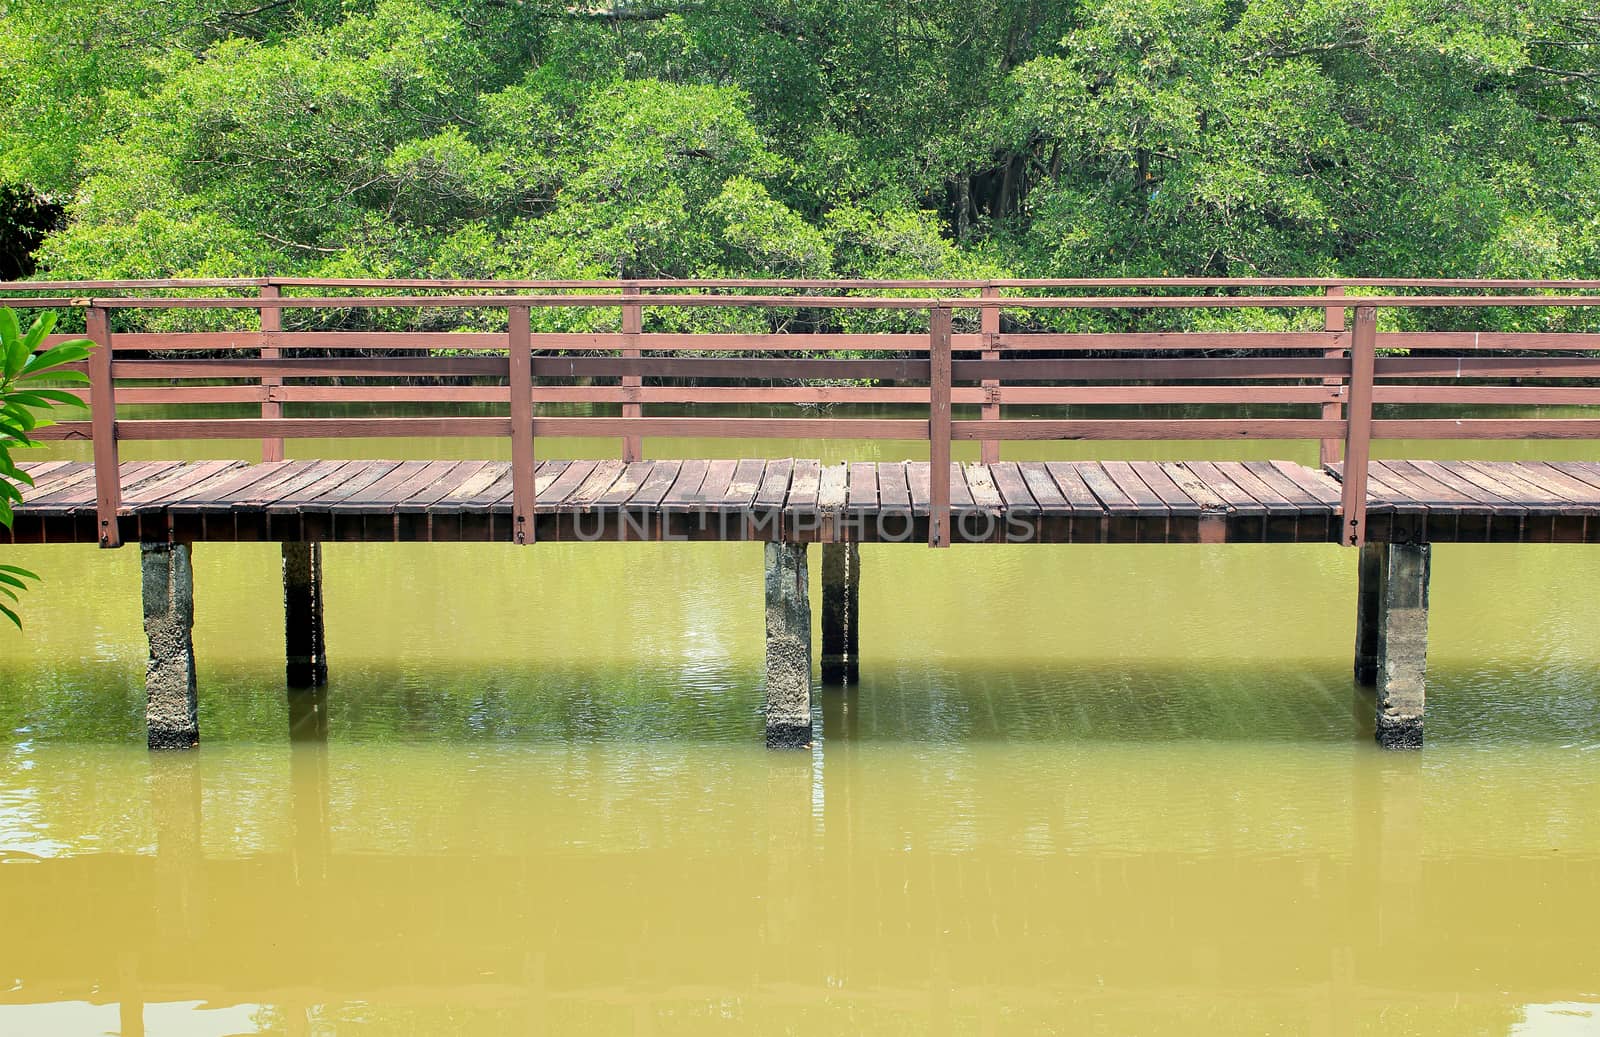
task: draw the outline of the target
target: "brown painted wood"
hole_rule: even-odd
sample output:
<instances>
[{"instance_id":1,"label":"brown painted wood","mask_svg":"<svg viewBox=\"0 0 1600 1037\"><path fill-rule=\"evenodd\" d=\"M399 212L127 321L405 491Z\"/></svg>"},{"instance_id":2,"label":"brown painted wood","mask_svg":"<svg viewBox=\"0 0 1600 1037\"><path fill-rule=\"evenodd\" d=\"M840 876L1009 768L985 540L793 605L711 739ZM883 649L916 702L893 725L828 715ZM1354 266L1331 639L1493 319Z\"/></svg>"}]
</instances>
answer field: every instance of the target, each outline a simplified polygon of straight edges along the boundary
<instances>
[{"instance_id":1,"label":"brown painted wood","mask_svg":"<svg viewBox=\"0 0 1600 1037\"><path fill-rule=\"evenodd\" d=\"M511 467L513 490L512 523L512 541L518 544L529 544L535 541L534 517L537 510L537 495L535 487L536 460L534 438L536 434L532 404L533 371L530 340L530 309L520 306L508 307L508 343L512 454Z\"/></svg>"},{"instance_id":2,"label":"brown painted wood","mask_svg":"<svg viewBox=\"0 0 1600 1037\"><path fill-rule=\"evenodd\" d=\"M1343 304L1344 286L1329 286L1324 292L1330 303L1325 312L1325 331L1342 334L1346 330L1347 314ZM1338 436L1322 438L1319 447L1319 460L1322 465L1339 460L1342 455L1342 441ZM1324 421L1336 421L1342 418L1342 401L1335 400L1323 403L1321 414ZM1323 355L1331 360L1342 357L1344 346L1341 342L1327 346ZM1337 389L1343 385L1340 376L1328 376L1323 379L1323 385Z\"/></svg>"},{"instance_id":3,"label":"brown painted wood","mask_svg":"<svg viewBox=\"0 0 1600 1037\"><path fill-rule=\"evenodd\" d=\"M980 313L980 330L984 348L980 359L988 361L1000 359L1000 323L1001 311L997 308L985 308ZM1001 384L998 379L988 378L982 380L982 389L993 391L992 403L989 399L983 404L980 415L983 421L1000 421L1001 413L999 389ZM1000 444L998 440L986 439L981 442L980 461L990 465L1000 460ZM983 287L981 294L984 298L999 298L1000 290L992 285Z\"/></svg>"},{"instance_id":4,"label":"brown painted wood","mask_svg":"<svg viewBox=\"0 0 1600 1037\"><path fill-rule=\"evenodd\" d=\"M1006 440L1283 440L1310 439L1344 431L1344 422L1328 422L1317 419L1074 419L1057 420L1013 419L999 422L959 421L953 423L953 438L960 441L990 438Z\"/></svg>"},{"instance_id":5,"label":"brown painted wood","mask_svg":"<svg viewBox=\"0 0 1600 1037\"><path fill-rule=\"evenodd\" d=\"M930 389L928 432L930 462L929 545L946 548L951 542L952 497L950 476L952 421L950 392L953 378L953 362L951 354L952 316L950 309L935 308L930 311L928 382Z\"/></svg>"},{"instance_id":6,"label":"brown painted wood","mask_svg":"<svg viewBox=\"0 0 1600 1037\"><path fill-rule=\"evenodd\" d=\"M270 301L281 297L281 291L278 286L269 284L260 287L259 294L262 304L259 315L259 324L262 342L259 354L261 360L273 360L281 358L281 350L275 345L270 344L275 336L282 331L281 311L269 305ZM272 395L272 388L282 385L282 379L274 376L264 376L260 383L264 393L260 408L260 418L267 420L275 420L282 417L281 403ZM285 443L281 437L268 437L261 440L262 462L282 461L285 456Z\"/></svg>"},{"instance_id":7,"label":"brown painted wood","mask_svg":"<svg viewBox=\"0 0 1600 1037\"><path fill-rule=\"evenodd\" d=\"M121 507L114 376L113 343L105 308L91 306L85 312L87 337L95 343L88 360L92 415L93 456L96 473L96 496L99 546L113 549L122 543L117 516Z\"/></svg>"},{"instance_id":8,"label":"brown painted wood","mask_svg":"<svg viewBox=\"0 0 1600 1037\"><path fill-rule=\"evenodd\" d=\"M1372 403L1375 363L1376 310L1370 306L1359 306L1355 311L1351 335L1348 417L1344 454L1347 464L1341 504L1340 542L1354 547L1366 542L1366 484L1371 440L1373 436Z\"/></svg>"},{"instance_id":9,"label":"brown painted wood","mask_svg":"<svg viewBox=\"0 0 1600 1037\"><path fill-rule=\"evenodd\" d=\"M621 327L623 342L621 353L622 358L638 358L640 354L643 308L638 302L628 300L637 298L641 292L636 282L625 282L622 286ZM641 436L625 434L623 442L623 460L629 462L641 461L643 449ZM643 406L639 403L624 403L621 414L625 418L639 418L643 416ZM621 385L626 388L637 388L642 386L643 379L638 375L623 375Z\"/></svg>"}]
</instances>

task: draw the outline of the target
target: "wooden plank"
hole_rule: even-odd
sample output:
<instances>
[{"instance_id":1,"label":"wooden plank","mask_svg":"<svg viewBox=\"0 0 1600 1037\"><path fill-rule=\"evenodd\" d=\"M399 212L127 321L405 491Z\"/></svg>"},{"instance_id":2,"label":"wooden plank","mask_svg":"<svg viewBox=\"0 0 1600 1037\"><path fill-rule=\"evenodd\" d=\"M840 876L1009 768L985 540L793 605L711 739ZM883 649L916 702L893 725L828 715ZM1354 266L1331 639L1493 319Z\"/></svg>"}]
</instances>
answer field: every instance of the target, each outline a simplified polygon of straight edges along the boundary
<instances>
[{"instance_id":1,"label":"wooden plank","mask_svg":"<svg viewBox=\"0 0 1600 1037\"><path fill-rule=\"evenodd\" d=\"M952 462L947 468L950 474L949 487L950 504L954 511L967 511L976 510L977 506L967 481L965 466ZM930 481L932 472L930 468Z\"/></svg>"},{"instance_id":2,"label":"wooden plank","mask_svg":"<svg viewBox=\"0 0 1600 1037\"><path fill-rule=\"evenodd\" d=\"M231 511L233 499L240 494L248 492L251 488L279 478L290 462L279 461L256 465L238 464L229 468L230 475L226 480L214 481L207 480L182 487L172 487L159 498L144 503L153 508L172 508L176 506L192 509L202 506Z\"/></svg>"},{"instance_id":3,"label":"wooden plank","mask_svg":"<svg viewBox=\"0 0 1600 1037\"><path fill-rule=\"evenodd\" d=\"M846 504L850 471L849 466L843 463L824 466L821 470L817 501L818 509L827 512L836 512L842 510Z\"/></svg>"},{"instance_id":4,"label":"wooden plank","mask_svg":"<svg viewBox=\"0 0 1600 1037\"><path fill-rule=\"evenodd\" d=\"M620 507L627 504L641 488L655 467L655 462L647 461L635 461L627 464L618 478L607 491L594 500L594 505L600 507Z\"/></svg>"},{"instance_id":5,"label":"wooden plank","mask_svg":"<svg viewBox=\"0 0 1600 1037\"><path fill-rule=\"evenodd\" d=\"M1304 513L1315 513L1331 510L1332 504L1319 498L1318 494L1311 492L1286 475L1269 461L1244 461L1245 468Z\"/></svg>"},{"instance_id":6,"label":"wooden plank","mask_svg":"<svg viewBox=\"0 0 1600 1037\"><path fill-rule=\"evenodd\" d=\"M721 499L720 506L724 512L738 512L751 508L761 488L767 464L763 459L743 459L738 462L728 487Z\"/></svg>"},{"instance_id":7,"label":"wooden plank","mask_svg":"<svg viewBox=\"0 0 1600 1037\"><path fill-rule=\"evenodd\" d=\"M1339 483L1322 471L1313 470L1301 465L1286 461L1275 460L1267 463L1285 478L1305 491L1312 499L1330 509L1338 508L1342 500L1342 489Z\"/></svg>"},{"instance_id":8,"label":"wooden plank","mask_svg":"<svg viewBox=\"0 0 1600 1037\"><path fill-rule=\"evenodd\" d=\"M1236 514L1249 515L1263 515L1267 509L1246 489L1240 486L1231 479L1211 461L1190 461L1182 464L1213 495L1224 502L1228 510Z\"/></svg>"},{"instance_id":9,"label":"wooden plank","mask_svg":"<svg viewBox=\"0 0 1600 1037\"><path fill-rule=\"evenodd\" d=\"M794 474L789 483L789 498L784 503L784 510L816 510L816 496L822 485L822 462L804 458L803 461L795 461Z\"/></svg>"},{"instance_id":10,"label":"wooden plank","mask_svg":"<svg viewBox=\"0 0 1600 1037\"><path fill-rule=\"evenodd\" d=\"M1125 495L1129 499L1136 505L1139 512L1157 517L1166 517L1170 511L1160 496L1147 486L1135 471L1130 463L1125 461L1105 461L1100 466L1106 474Z\"/></svg>"},{"instance_id":11,"label":"wooden plank","mask_svg":"<svg viewBox=\"0 0 1600 1037\"><path fill-rule=\"evenodd\" d=\"M1570 486L1553 482L1549 476L1530 465L1522 462L1487 462L1471 462L1496 474L1510 486L1530 495L1530 499L1540 504L1547 504L1567 513L1584 511L1589 506L1582 491L1574 491Z\"/></svg>"},{"instance_id":12,"label":"wooden plank","mask_svg":"<svg viewBox=\"0 0 1600 1037\"><path fill-rule=\"evenodd\" d=\"M505 487L509 486L510 467L508 462L488 462L448 493L434 501L427 510L441 516L458 514L466 510L469 503L483 501L478 507L486 507L488 503L502 498ZM565 467L565 462L555 462L562 471Z\"/></svg>"},{"instance_id":13,"label":"wooden plank","mask_svg":"<svg viewBox=\"0 0 1600 1037\"><path fill-rule=\"evenodd\" d=\"M796 462L791 457L766 462L759 490L754 501L756 507L765 509L782 508L788 496L790 484L794 471Z\"/></svg>"},{"instance_id":14,"label":"wooden plank","mask_svg":"<svg viewBox=\"0 0 1600 1037\"><path fill-rule=\"evenodd\" d=\"M1043 462L1020 462L1018 466L1018 471L1035 503L1040 513L1045 516L1068 516L1072 514L1073 508L1054 480Z\"/></svg>"},{"instance_id":15,"label":"wooden plank","mask_svg":"<svg viewBox=\"0 0 1600 1037\"><path fill-rule=\"evenodd\" d=\"M853 462L848 467L847 492L846 506L853 511L875 511L879 505L878 473L876 464L872 462Z\"/></svg>"},{"instance_id":16,"label":"wooden plank","mask_svg":"<svg viewBox=\"0 0 1600 1037\"><path fill-rule=\"evenodd\" d=\"M588 480L600 463L595 460L574 460L548 485L548 489L538 495L537 511L544 514L555 513L561 510L562 504Z\"/></svg>"},{"instance_id":17,"label":"wooden plank","mask_svg":"<svg viewBox=\"0 0 1600 1037\"><path fill-rule=\"evenodd\" d=\"M325 487L322 493L302 506L302 512L319 512L329 510L335 505L379 482L399 467L401 463L397 461L368 461L363 472L336 486Z\"/></svg>"},{"instance_id":18,"label":"wooden plank","mask_svg":"<svg viewBox=\"0 0 1600 1037\"><path fill-rule=\"evenodd\" d=\"M1072 509L1075 515L1106 515L1107 508L1091 487L1084 475L1084 468L1095 467L1098 476L1104 476L1092 462L1083 463L1051 461L1045 463L1045 467Z\"/></svg>"},{"instance_id":19,"label":"wooden plank","mask_svg":"<svg viewBox=\"0 0 1600 1037\"><path fill-rule=\"evenodd\" d=\"M1084 462L1074 466L1076 473L1093 494L1102 510L1113 516L1134 515L1140 511L1139 505L1111 477L1099 462ZM1059 474L1051 467L1052 474Z\"/></svg>"},{"instance_id":20,"label":"wooden plank","mask_svg":"<svg viewBox=\"0 0 1600 1037\"><path fill-rule=\"evenodd\" d=\"M1476 509L1491 512L1521 513L1524 509L1521 505L1477 483L1455 470L1454 465L1429 460L1405 461L1407 467L1430 479L1436 484L1452 491L1468 502Z\"/></svg>"},{"instance_id":21,"label":"wooden plank","mask_svg":"<svg viewBox=\"0 0 1600 1037\"><path fill-rule=\"evenodd\" d=\"M33 512L70 510L83 506L92 506L98 510L97 486L99 481L97 466L90 464L71 477L54 482L28 503L28 511ZM125 478L131 481L156 464L152 462L132 462L120 467L119 482Z\"/></svg>"},{"instance_id":22,"label":"wooden plank","mask_svg":"<svg viewBox=\"0 0 1600 1037\"><path fill-rule=\"evenodd\" d=\"M1005 502L997 486L989 467L978 461L961 467L974 506L979 509L998 513L1004 508Z\"/></svg>"},{"instance_id":23,"label":"wooden plank","mask_svg":"<svg viewBox=\"0 0 1600 1037\"><path fill-rule=\"evenodd\" d=\"M489 463L482 461L459 461L424 485L417 487L409 496L396 498L396 513L415 514L423 512L462 486L484 468Z\"/></svg>"},{"instance_id":24,"label":"wooden plank","mask_svg":"<svg viewBox=\"0 0 1600 1037\"><path fill-rule=\"evenodd\" d=\"M907 465L903 462L879 462L876 466L876 482L878 490L878 502L880 509L887 511L909 512L912 507L911 493L907 477Z\"/></svg>"},{"instance_id":25,"label":"wooden plank","mask_svg":"<svg viewBox=\"0 0 1600 1037\"><path fill-rule=\"evenodd\" d=\"M676 481L681 471L682 462L677 460L655 461L648 475L635 494L629 499L628 504L633 507L654 509L659 508L663 500Z\"/></svg>"},{"instance_id":26,"label":"wooden plank","mask_svg":"<svg viewBox=\"0 0 1600 1037\"><path fill-rule=\"evenodd\" d=\"M1515 462L1517 474L1528 482L1559 494L1569 502L1573 511L1584 514L1594 514L1600 507L1600 493L1586 481L1570 476L1550 463L1534 461Z\"/></svg>"},{"instance_id":27,"label":"wooden plank","mask_svg":"<svg viewBox=\"0 0 1600 1037\"><path fill-rule=\"evenodd\" d=\"M413 479L433 462L414 460L400 462L379 479L356 489L331 504L331 510L338 512L353 512L371 510L386 510L395 504L398 489Z\"/></svg>"},{"instance_id":28,"label":"wooden plank","mask_svg":"<svg viewBox=\"0 0 1600 1037\"><path fill-rule=\"evenodd\" d=\"M235 511L263 509L273 502L325 477L351 462L339 460L309 461L289 461L271 478L250 488L247 492L237 495L231 503L231 509Z\"/></svg>"},{"instance_id":29,"label":"wooden plank","mask_svg":"<svg viewBox=\"0 0 1600 1037\"><path fill-rule=\"evenodd\" d=\"M1253 498L1269 513L1298 515L1301 509L1258 477L1240 461L1214 462L1216 470Z\"/></svg>"},{"instance_id":30,"label":"wooden plank","mask_svg":"<svg viewBox=\"0 0 1600 1037\"><path fill-rule=\"evenodd\" d=\"M1169 477L1160 464L1150 461L1130 461L1129 466L1133 472L1159 499L1173 516L1199 516L1205 509Z\"/></svg>"},{"instance_id":31,"label":"wooden plank","mask_svg":"<svg viewBox=\"0 0 1600 1037\"><path fill-rule=\"evenodd\" d=\"M1512 463L1499 462L1463 461L1464 467L1483 473L1490 484L1505 487L1509 496L1528 507L1541 506L1564 511L1570 503L1564 496L1557 492L1534 483L1522 475Z\"/></svg>"},{"instance_id":32,"label":"wooden plank","mask_svg":"<svg viewBox=\"0 0 1600 1037\"><path fill-rule=\"evenodd\" d=\"M1159 467L1164 475L1203 513L1216 513L1225 514L1233 510L1232 505L1186 464L1181 462L1162 462Z\"/></svg>"},{"instance_id":33,"label":"wooden plank","mask_svg":"<svg viewBox=\"0 0 1600 1037\"><path fill-rule=\"evenodd\" d=\"M436 460L427 462L408 479L397 484L392 483L384 488L384 498L373 503L384 510L397 511L401 502L409 500L420 492L433 490L464 463L457 461Z\"/></svg>"},{"instance_id":34,"label":"wooden plank","mask_svg":"<svg viewBox=\"0 0 1600 1037\"><path fill-rule=\"evenodd\" d=\"M684 461L670 489L661 502L661 506L664 511L678 512L693 510L700 490L709 468L709 461L695 459Z\"/></svg>"},{"instance_id":35,"label":"wooden plank","mask_svg":"<svg viewBox=\"0 0 1600 1037\"><path fill-rule=\"evenodd\" d=\"M736 460L721 459L709 461L705 478L695 496L696 503L720 507L721 499L731 484L737 465Z\"/></svg>"},{"instance_id":36,"label":"wooden plank","mask_svg":"<svg viewBox=\"0 0 1600 1037\"><path fill-rule=\"evenodd\" d=\"M134 507L158 498L175 485L180 486L200 479L222 467L242 465L239 461L216 461L189 463L178 461L164 461L146 470L138 480L122 479L122 507L118 514L131 514Z\"/></svg>"},{"instance_id":37,"label":"wooden plank","mask_svg":"<svg viewBox=\"0 0 1600 1037\"><path fill-rule=\"evenodd\" d=\"M23 503L19 506L19 510L25 509L32 502L50 494L58 492L80 482L93 479L94 473L93 464L84 462L68 462L36 477L34 486L22 486Z\"/></svg>"},{"instance_id":38,"label":"wooden plank","mask_svg":"<svg viewBox=\"0 0 1600 1037\"><path fill-rule=\"evenodd\" d=\"M931 492L931 478L929 466L926 462L907 462L905 467L908 490L914 516L927 516L930 510Z\"/></svg>"},{"instance_id":39,"label":"wooden plank","mask_svg":"<svg viewBox=\"0 0 1600 1037\"><path fill-rule=\"evenodd\" d=\"M592 510L594 503L614 485L626 469L627 464L619 459L607 459L597 462L589 475L562 500L557 510L563 512Z\"/></svg>"},{"instance_id":40,"label":"wooden plank","mask_svg":"<svg viewBox=\"0 0 1600 1037\"><path fill-rule=\"evenodd\" d=\"M1016 462L997 462L986 465L988 472L1007 512L1022 515L1036 516L1040 514L1040 508Z\"/></svg>"},{"instance_id":41,"label":"wooden plank","mask_svg":"<svg viewBox=\"0 0 1600 1037\"><path fill-rule=\"evenodd\" d=\"M264 509L269 517L285 517L299 514L306 506L326 493L361 477L369 470L369 461L346 461L324 474L321 478L299 484L279 494L275 500L267 504Z\"/></svg>"}]
</instances>

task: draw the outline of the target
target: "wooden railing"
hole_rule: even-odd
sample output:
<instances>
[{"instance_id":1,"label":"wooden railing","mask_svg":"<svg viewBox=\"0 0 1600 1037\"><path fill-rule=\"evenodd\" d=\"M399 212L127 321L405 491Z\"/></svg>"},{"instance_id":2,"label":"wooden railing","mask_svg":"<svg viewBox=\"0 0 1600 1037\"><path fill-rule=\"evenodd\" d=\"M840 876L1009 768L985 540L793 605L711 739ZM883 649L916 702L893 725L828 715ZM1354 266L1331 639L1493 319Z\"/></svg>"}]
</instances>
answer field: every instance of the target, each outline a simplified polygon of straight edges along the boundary
<instances>
[{"instance_id":1,"label":"wooden railing","mask_svg":"<svg viewBox=\"0 0 1600 1037\"><path fill-rule=\"evenodd\" d=\"M1600 281L1247 279L924 281L546 281L324 280L284 278L118 282L23 282L0 285L0 303L16 307L80 309L95 350L88 364L90 421L66 421L41 433L52 439L93 439L101 545L117 546L117 445L122 440L261 439L264 460L282 459L286 438L375 436L511 436L513 507L517 542L532 540L537 442L559 436L619 437L624 459L637 460L647 437L814 438L926 441L930 460L930 544L950 543L949 463L954 441L979 441L983 459L997 460L1001 442L1025 440L1318 440L1324 463L1344 457L1344 543L1365 541L1366 468L1372 439L1600 438L1600 418L1373 418L1374 405L1600 405L1599 333L1378 331L1379 310L1425 308L1445 314L1487 307L1594 307ZM926 331L886 333L744 332L692 334L645 331L647 312L681 307L926 313ZM1060 309L1136 311L1218 309L1318 311L1321 330L1080 332L1030 330L1029 316ZM285 312L392 310L502 311L503 332L283 330ZM1301 405L1306 417L1002 417L1005 405ZM647 416L647 404L926 405L925 418ZM112 316L165 310L255 310L259 331L112 331ZM508 404L507 416L285 417L283 404ZM118 420L116 404L258 404L260 417ZM617 310L616 332L533 332L535 310ZM535 410L547 402L621 406L619 416L546 417ZM335 289L412 292L400 295L294 294ZM955 406L978 406L978 419L956 419ZM150 294L166 290L211 291L206 296ZM878 354L868 358L817 356L840 351ZM1230 294L1251 288L1291 294ZM226 384L171 384L202 379Z\"/></svg>"}]
</instances>

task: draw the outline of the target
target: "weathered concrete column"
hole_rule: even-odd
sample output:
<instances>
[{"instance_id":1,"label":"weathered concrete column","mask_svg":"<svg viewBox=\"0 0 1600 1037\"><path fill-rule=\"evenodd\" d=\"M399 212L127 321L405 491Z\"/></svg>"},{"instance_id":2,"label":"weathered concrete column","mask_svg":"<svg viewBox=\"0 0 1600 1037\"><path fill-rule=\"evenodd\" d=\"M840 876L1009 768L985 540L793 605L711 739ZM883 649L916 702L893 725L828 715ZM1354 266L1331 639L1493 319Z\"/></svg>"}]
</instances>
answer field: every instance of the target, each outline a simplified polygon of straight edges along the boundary
<instances>
[{"instance_id":1,"label":"weathered concrete column","mask_svg":"<svg viewBox=\"0 0 1600 1037\"><path fill-rule=\"evenodd\" d=\"M1388 543L1367 543L1360 549L1358 573L1358 606L1355 649L1354 676L1357 683L1369 687L1374 685L1377 678L1380 605L1383 578L1388 562Z\"/></svg>"},{"instance_id":2,"label":"weathered concrete column","mask_svg":"<svg viewBox=\"0 0 1600 1037\"><path fill-rule=\"evenodd\" d=\"M1381 592L1378 655L1376 739L1384 748L1420 748L1423 741L1430 557L1430 546L1393 544L1389 548Z\"/></svg>"},{"instance_id":3,"label":"weathered concrete column","mask_svg":"<svg viewBox=\"0 0 1600 1037\"><path fill-rule=\"evenodd\" d=\"M811 628L806 547L804 543L770 542L765 545L766 662L766 744L770 747L803 747L811 745Z\"/></svg>"},{"instance_id":4,"label":"weathered concrete column","mask_svg":"<svg viewBox=\"0 0 1600 1037\"><path fill-rule=\"evenodd\" d=\"M821 678L823 684L856 684L859 680L858 648L859 592L860 567L859 548L855 543L830 543L824 545L822 557Z\"/></svg>"},{"instance_id":5,"label":"weathered concrete column","mask_svg":"<svg viewBox=\"0 0 1600 1037\"><path fill-rule=\"evenodd\" d=\"M284 542L282 546L285 610L287 685L292 688L317 687L326 684L328 673L324 635L321 548L318 542Z\"/></svg>"},{"instance_id":6,"label":"weathered concrete column","mask_svg":"<svg viewBox=\"0 0 1600 1037\"><path fill-rule=\"evenodd\" d=\"M144 626L149 646L147 673L147 743L150 749L189 749L198 744L197 693L192 635L193 619L193 576L189 544L142 543L141 550Z\"/></svg>"}]
</instances>

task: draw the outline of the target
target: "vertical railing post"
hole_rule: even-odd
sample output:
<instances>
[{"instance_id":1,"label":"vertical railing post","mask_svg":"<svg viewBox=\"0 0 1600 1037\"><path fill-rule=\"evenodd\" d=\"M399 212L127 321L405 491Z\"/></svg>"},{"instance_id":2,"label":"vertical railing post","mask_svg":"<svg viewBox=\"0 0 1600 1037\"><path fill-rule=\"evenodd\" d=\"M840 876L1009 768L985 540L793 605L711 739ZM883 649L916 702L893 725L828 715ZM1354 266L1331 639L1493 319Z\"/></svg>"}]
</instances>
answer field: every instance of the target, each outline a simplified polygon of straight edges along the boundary
<instances>
[{"instance_id":1,"label":"vertical railing post","mask_svg":"<svg viewBox=\"0 0 1600 1037\"><path fill-rule=\"evenodd\" d=\"M1346 328L1346 310L1342 303L1345 289L1341 286L1329 286L1324 293L1330 300L1330 304L1325 310L1325 330L1329 332L1344 332ZM1323 438L1320 445L1319 462L1323 467L1339 460L1342 443L1338 438ZM1343 406L1340 401L1327 401L1322 406L1322 419L1336 421L1341 418ZM1344 349L1341 344L1324 350L1324 358L1342 358ZM1336 375L1323 378L1323 385L1329 387L1341 386L1344 380ZM1338 305L1333 305L1331 300L1340 300Z\"/></svg>"},{"instance_id":2,"label":"vertical railing post","mask_svg":"<svg viewBox=\"0 0 1600 1037\"><path fill-rule=\"evenodd\" d=\"M628 297L636 299L640 294L639 284L632 282L624 282L621 290L625 300L622 306L621 323L624 345L621 354L624 358L640 358L639 339L642 328L642 305L639 301L627 302ZM630 463L642 460L642 437L636 434L625 434L623 442L623 460ZM643 406L641 402L624 402L621 413L624 418L638 418L643 416ZM642 387L642 377L638 375L623 375L620 383L625 387Z\"/></svg>"},{"instance_id":3,"label":"vertical railing post","mask_svg":"<svg viewBox=\"0 0 1600 1037\"><path fill-rule=\"evenodd\" d=\"M948 307L936 306L930 310L929 379L930 401L929 433L930 485L929 544L934 547L949 547L951 532L950 474L951 458L951 398L952 364L951 356L952 312Z\"/></svg>"},{"instance_id":4,"label":"vertical railing post","mask_svg":"<svg viewBox=\"0 0 1600 1037\"><path fill-rule=\"evenodd\" d=\"M509 378L511 429L512 438L513 538L516 544L532 544L535 540L535 521L536 499L532 390L531 311L527 305L508 306Z\"/></svg>"},{"instance_id":5,"label":"vertical railing post","mask_svg":"<svg viewBox=\"0 0 1600 1037\"><path fill-rule=\"evenodd\" d=\"M983 349L980 357L986 361L999 359L1000 308L984 306L981 310L980 327ZM998 421L1001 415L999 385L999 379L984 379L981 384L987 401L982 405L981 416L984 421ZM1000 460L1000 440L987 438L981 441L981 459L984 464L994 464ZM1000 294L998 287L990 285L983 287L981 294L983 298L998 298Z\"/></svg>"},{"instance_id":6,"label":"vertical railing post","mask_svg":"<svg viewBox=\"0 0 1600 1037\"><path fill-rule=\"evenodd\" d=\"M1372 407L1375 367L1376 309L1370 306L1356 307L1351 337L1348 416L1342 489L1343 543L1352 546L1365 545L1366 491L1372 424Z\"/></svg>"},{"instance_id":7,"label":"vertical railing post","mask_svg":"<svg viewBox=\"0 0 1600 1037\"><path fill-rule=\"evenodd\" d=\"M274 360L280 358L281 350L275 343L275 335L282 330L280 308L268 305L268 301L281 298L280 286L268 283L261 286L259 292L262 302L259 327L263 337L259 353L262 360ZM260 412L263 419L274 420L282 417L281 403L276 397L274 389L283 385L282 376L262 376L261 381L263 396ZM285 456L285 443L283 437L264 437L261 441L262 462L282 461Z\"/></svg>"},{"instance_id":8,"label":"vertical railing post","mask_svg":"<svg viewBox=\"0 0 1600 1037\"><path fill-rule=\"evenodd\" d=\"M116 433L115 399L113 373L113 349L107 309L91 306L86 311L86 334L96 344L89 357L90 397L99 545L103 548L120 547L122 543L118 522L118 512L121 506L120 471Z\"/></svg>"}]
</instances>

